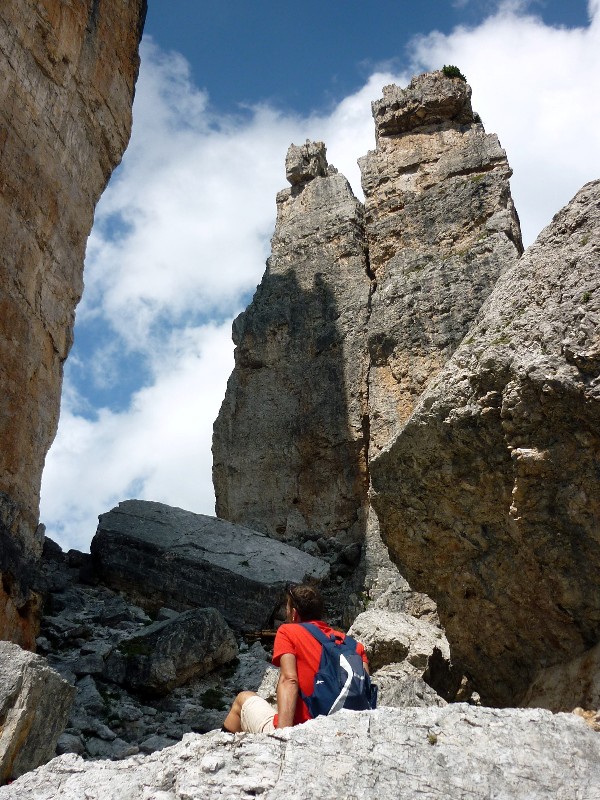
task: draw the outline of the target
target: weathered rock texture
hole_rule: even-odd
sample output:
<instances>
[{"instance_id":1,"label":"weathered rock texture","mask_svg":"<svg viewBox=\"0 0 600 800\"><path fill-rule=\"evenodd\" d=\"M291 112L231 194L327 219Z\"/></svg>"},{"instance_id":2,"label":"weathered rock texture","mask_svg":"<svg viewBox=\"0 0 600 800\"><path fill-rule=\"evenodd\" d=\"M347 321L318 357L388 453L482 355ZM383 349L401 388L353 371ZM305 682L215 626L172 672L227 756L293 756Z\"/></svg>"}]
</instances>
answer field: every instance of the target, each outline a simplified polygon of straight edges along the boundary
<instances>
[{"instance_id":1,"label":"weathered rock texture","mask_svg":"<svg viewBox=\"0 0 600 800\"><path fill-rule=\"evenodd\" d=\"M267 271L250 307L235 321L236 365L213 433L214 477L218 515L279 536L310 538L311 534L362 539L366 533L369 458L385 444L397 426L407 419L420 393L461 341L504 266L510 265L522 251L519 227L509 191L510 168L496 136L486 134L471 110L469 85L439 72L419 76L405 90L386 86L383 99L373 105L378 148L360 160L366 200L365 209L353 196L345 179L327 166L323 144L309 142L288 152L285 169L292 188L279 194L277 222Z\"/></svg>"},{"instance_id":2,"label":"weathered rock texture","mask_svg":"<svg viewBox=\"0 0 600 800\"><path fill-rule=\"evenodd\" d=\"M157 611L164 605L180 610L202 607L215 607L235 629L257 630L267 626L281 600L287 583L299 583L306 579L320 580L329 573L328 565L321 560L252 530L217 519L154 502L130 500L100 516L98 530L91 544L92 557L98 574L107 586L122 591L148 609Z\"/></svg>"},{"instance_id":3,"label":"weathered rock texture","mask_svg":"<svg viewBox=\"0 0 600 800\"><path fill-rule=\"evenodd\" d=\"M65 728L75 690L46 664L44 659L21 649L18 645L0 640L0 784L37 767L53 758L58 738Z\"/></svg>"},{"instance_id":4,"label":"weathered rock texture","mask_svg":"<svg viewBox=\"0 0 600 800\"><path fill-rule=\"evenodd\" d=\"M450 657L449 646L443 631L426 622L403 613L375 609L366 611L358 616L349 630L349 634L363 643L367 651L371 670L375 671L386 665L406 660L413 666L425 672L430 658L437 647L446 660Z\"/></svg>"},{"instance_id":5,"label":"weathered rock texture","mask_svg":"<svg viewBox=\"0 0 600 800\"><path fill-rule=\"evenodd\" d=\"M373 103L377 148L359 160L365 197L365 214L370 266L376 281L369 324L369 408L370 430L369 453L371 457L385 445L396 428L406 421L424 388L444 364L461 341L503 268L510 266L522 251L520 231L509 188L510 167L496 135L488 135L471 110L471 89L465 81L436 72L415 77L405 90L393 85L384 88L382 99Z\"/></svg>"},{"instance_id":6,"label":"weathered rock texture","mask_svg":"<svg viewBox=\"0 0 600 800\"><path fill-rule=\"evenodd\" d=\"M0 11L0 378L0 614L0 636L33 647L39 599L31 591L33 571L41 550L41 536L36 535L42 465L57 426L63 363L71 346L74 310L82 291L83 256L96 202L127 143L131 125L131 108L138 67L138 47L147 1L83 0L74 3L15 0L2 4Z\"/></svg>"},{"instance_id":7,"label":"weathered rock texture","mask_svg":"<svg viewBox=\"0 0 600 800\"><path fill-rule=\"evenodd\" d=\"M390 552L413 587L433 595L454 654L474 679L485 703L516 703L540 668L572 659L600 641L600 536L600 336L600 286L598 263L600 248L600 183L588 183L558 215L518 263L503 274L467 338L423 398L396 440L371 463L371 478L377 494L373 499Z\"/></svg>"},{"instance_id":8,"label":"weathered rock texture","mask_svg":"<svg viewBox=\"0 0 600 800\"><path fill-rule=\"evenodd\" d=\"M370 283L367 267L362 205L356 200L346 179L327 164L323 143L307 143L301 147L291 146L286 159L286 173L292 187L277 195L277 221L266 272L249 308L234 321L235 365L214 430L213 447L217 515L279 537L291 537L308 532L359 540L368 481L366 471L366 329Z\"/></svg>"},{"instance_id":9,"label":"weathered rock texture","mask_svg":"<svg viewBox=\"0 0 600 800\"><path fill-rule=\"evenodd\" d=\"M60 796L61 800L174 800L263 797L267 800L322 800L332 797L367 800L393 800L417 797L427 800L454 798L513 800L591 800L600 794L600 738L578 717L539 710L495 710L456 705L443 708L383 709L372 712L342 712L268 735L230 735L218 732L207 736L187 736L180 744L145 758L139 756L120 762L83 762L77 755L65 756L0 790L0 800L53 800Z\"/></svg>"},{"instance_id":10,"label":"weathered rock texture","mask_svg":"<svg viewBox=\"0 0 600 800\"><path fill-rule=\"evenodd\" d=\"M600 643L594 647L566 664L560 664L541 670L532 683L522 701L523 707L540 707L555 711L570 711L576 708L600 710Z\"/></svg>"},{"instance_id":11,"label":"weathered rock texture","mask_svg":"<svg viewBox=\"0 0 600 800\"><path fill-rule=\"evenodd\" d=\"M123 641L109 658L117 659L120 663L113 665L113 671L119 672L122 667L122 676L119 682L129 688L142 693L159 695L166 694L174 688L185 684L195 677L199 677L232 660L238 655L238 648L234 635L219 612L211 607L181 613L167 620L155 622L142 631Z\"/></svg>"}]
</instances>

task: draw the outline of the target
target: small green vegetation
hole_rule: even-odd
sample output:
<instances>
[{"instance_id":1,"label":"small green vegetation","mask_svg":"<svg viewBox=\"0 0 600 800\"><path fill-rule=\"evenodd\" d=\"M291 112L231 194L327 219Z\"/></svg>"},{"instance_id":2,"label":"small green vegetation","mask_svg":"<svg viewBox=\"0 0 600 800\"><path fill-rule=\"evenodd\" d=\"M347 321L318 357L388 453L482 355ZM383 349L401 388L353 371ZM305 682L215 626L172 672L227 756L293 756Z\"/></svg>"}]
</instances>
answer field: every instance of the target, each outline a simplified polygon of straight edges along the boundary
<instances>
[{"instance_id":1,"label":"small green vegetation","mask_svg":"<svg viewBox=\"0 0 600 800\"><path fill-rule=\"evenodd\" d=\"M430 745L434 745L437 743L438 739L437 735L434 733L430 732L429 734L428 732L428 741Z\"/></svg>"},{"instance_id":2,"label":"small green vegetation","mask_svg":"<svg viewBox=\"0 0 600 800\"><path fill-rule=\"evenodd\" d=\"M484 180L485 176L484 174L480 173L475 175L471 176L470 181L476 184L477 184Z\"/></svg>"},{"instance_id":3,"label":"small green vegetation","mask_svg":"<svg viewBox=\"0 0 600 800\"><path fill-rule=\"evenodd\" d=\"M591 295L589 291L585 291L587 292L584 292L581 298L581 302L585 304L586 303L588 303L591 298Z\"/></svg>"},{"instance_id":4,"label":"small green vegetation","mask_svg":"<svg viewBox=\"0 0 600 800\"><path fill-rule=\"evenodd\" d=\"M466 78L456 65L444 65L442 71L445 76L449 78L457 78L466 83Z\"/></svg>"},{"instance_id":5,"label":"small green vegetation","mask_svg":"<svg viewBox=\"0 0 600 800\"><path fill-rule=\"evenodd\" d=\"M221 689L217 688L210 688L201 694L201 701L202 705L205 709L209 709L221 711L225 710L227 706L224 701Z\"/></svg>"},{"instance_id":6,"label":"small green vegetation","mask_svg":"<svg viewBox=\"0 0 600 800\"><path fill-rule=\"evenodd\" d=\"M474 112L473 117L473 121L476 123L482 124L482 120L480 115L476 112Z\"/></svg>"}]
</instances>

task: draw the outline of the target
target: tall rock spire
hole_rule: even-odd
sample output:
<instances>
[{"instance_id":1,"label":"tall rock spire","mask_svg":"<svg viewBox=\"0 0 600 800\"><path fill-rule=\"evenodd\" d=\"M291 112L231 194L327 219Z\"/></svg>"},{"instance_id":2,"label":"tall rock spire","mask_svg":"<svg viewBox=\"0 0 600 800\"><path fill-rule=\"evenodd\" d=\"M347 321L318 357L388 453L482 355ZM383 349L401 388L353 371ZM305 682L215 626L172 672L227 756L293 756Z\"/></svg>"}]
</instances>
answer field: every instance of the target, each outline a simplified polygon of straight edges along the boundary
<instances>
[{"instance_id":1,"label":"tall rock spire","mask_svg":"<svg viewBox=\"0 0 600 800\"><path fill-rule=\"evenodd\" d=\"M279 193L277 222L265 275L248 310L235 321L236 365L213 433L214 477L218 515L279 536L350 535L350 540L364 535L368 508L369 460L407 419L418 397L463 338L503 268L511 265L521 252L520 231L508 184L511 171L496 136L487 135L471 109L469 85L438 72L416 77L405 91L391 85L373 106L378 148L360 160L366 199L365 209L354 197L346 180L327 165L323 144L311 143L289 149L285 167L291 188Z\"/></svg>"},{"instance_id":2,"label":"tall rock spire","mask_svg":"<svg viewBox=\"0 0 600 800\"><path fill-rule=\"evenodd\" d=\"M522 251L520 231L509 188L510 166L496 136L487 134L471 107L471 89L463 79L446 77L441 71L417 76L405 90L393 85L384 88L382 99L373 103L377 148L359 160L365 197L365 216L370 265L376 281L369 326L370 371L369 375L370 453L380 452L396 429L405 423L424 388L445 363L468 330L484 300L489 295L502 269L510 266Z\"/></svg>"},{"instance_id":3,"label":"tall rock spire","mask_svg":"<svg viewBox=\"0 0 600 800\"><path fill-rule=\"evenodd\" d=\"M368 485L366 459L366 331L370 286L367 265L362 206L354 196L346 179L327 163L323 142L309 142L299 147L291 145L286 158L286 174L291 186L277 195L277 221L266 271L249 308L234 321L235 367L213 432L214 476L218 515L279 537L303 538L308 534L361 538L363 513Z\"/></svg>"}]
</instances>

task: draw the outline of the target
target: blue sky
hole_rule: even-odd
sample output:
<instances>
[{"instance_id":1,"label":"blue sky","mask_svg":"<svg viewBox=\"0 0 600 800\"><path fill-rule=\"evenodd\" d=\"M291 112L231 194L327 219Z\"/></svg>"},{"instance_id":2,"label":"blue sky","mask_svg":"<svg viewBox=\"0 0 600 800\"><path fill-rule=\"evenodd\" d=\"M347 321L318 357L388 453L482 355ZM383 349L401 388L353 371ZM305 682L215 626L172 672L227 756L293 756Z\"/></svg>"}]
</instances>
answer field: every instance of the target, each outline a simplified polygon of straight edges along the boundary
<instances>
[{"instance_id":1,"label":"blue sky","mask_svg":"<svg viewBox=\"0 0 600 800\"><path fill-rule=\"evenodd\" d=\"M131 143L98 206L86 257L84 297L78 307L74 347L66 366L59 432L47 459L42 486L41 519L50 535L64 546L87 550L100 514L129 497L157 500L211 515L214 510L210 453L212 429L232 366L231 320L247 305L262 275L275 219L275 193L285 186L284 159L288 144L311 138L326 141L329 160L348 177L357 195L362 196L356 159L375 146L370 106L386 83L405 85L415 73L449 64L459 65L473 88L473 106L481 115L488 133L497 133L515 172L511 184L527 244L582 185L600 174L600 112L595 101L600 73L600 1L538 2L475 0L405 2L305 2L149 0Z\"/></svg>"},{"instance_id":2,"label":"blue sky","mask_svg":"<svg viewBox=\"0 0 600 800\"><path fill-rule=\"evenodd\" d=\"M324 109L355 91L382 65L401 71L412 59L410 43L414 36L428 34L434 29L447 33L457 26L474 27L481 23L498 4L489 0L410 0L304 0L300 3L268 0L150 0L145 32L163 47L184 53L190 64L192 80L200 87L207 88L213 103L230 112L245 103L270 102L279 108L302 112ZM586 0L538 0L527 5L549 25L585 26L589 18Z\"/></svg>"}]
</instances>

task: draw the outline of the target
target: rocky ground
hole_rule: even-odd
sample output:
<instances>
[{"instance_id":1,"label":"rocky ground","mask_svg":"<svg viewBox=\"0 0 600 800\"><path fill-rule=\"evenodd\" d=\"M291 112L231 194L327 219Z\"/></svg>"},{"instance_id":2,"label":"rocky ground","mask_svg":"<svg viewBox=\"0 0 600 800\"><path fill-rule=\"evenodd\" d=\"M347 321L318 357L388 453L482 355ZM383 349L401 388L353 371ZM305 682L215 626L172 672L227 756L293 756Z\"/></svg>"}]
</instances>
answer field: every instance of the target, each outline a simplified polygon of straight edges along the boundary
<instances>
[{"instance_id":1,"label":"rocky ground","mask_svg":"<svg viewBox=\"0 0 600 800\"><path fill-rule=\"evenodd\" d=\"M57 753L76 753L85 758L103 758L120 759L141 752L149 753L175 743L189 732L202 733L220 727L231 702L240 690L258 688L269 665L270 655L258 639L237 637L238 654L224 667L164 693L129 690L115 681L115 655L123 645L158 622L173 620L182 615L173 609L162 608L153 619L140 607L133 604L123 594L94 583L89 568L89 556L75 551L65 554L47 541L44 567L48 590L37 652L46 656L49 664L77 689L67 728L58 743Z\"/></svg>"},{"instance_id":2,"label":"rocky ground","mask_svg":"<svg viewBox=\"0 0 600 800\"><path fill-rule=\"evenodd\" d=\"M379 709L373 712L342 712L268 735L230 734L187 735L181 743L148 756L138 755L121 762L101 761L86 763L73 754L59 758L0 790L0 800L197 800L263 798L267 800L325 800L333 797L348 800L392 800L417 797L421 800L549 800L596 800L600 795L600 738L575 716L536 709L494 709L455 704L440 708Z\"/></svg>"}]
</instances>

